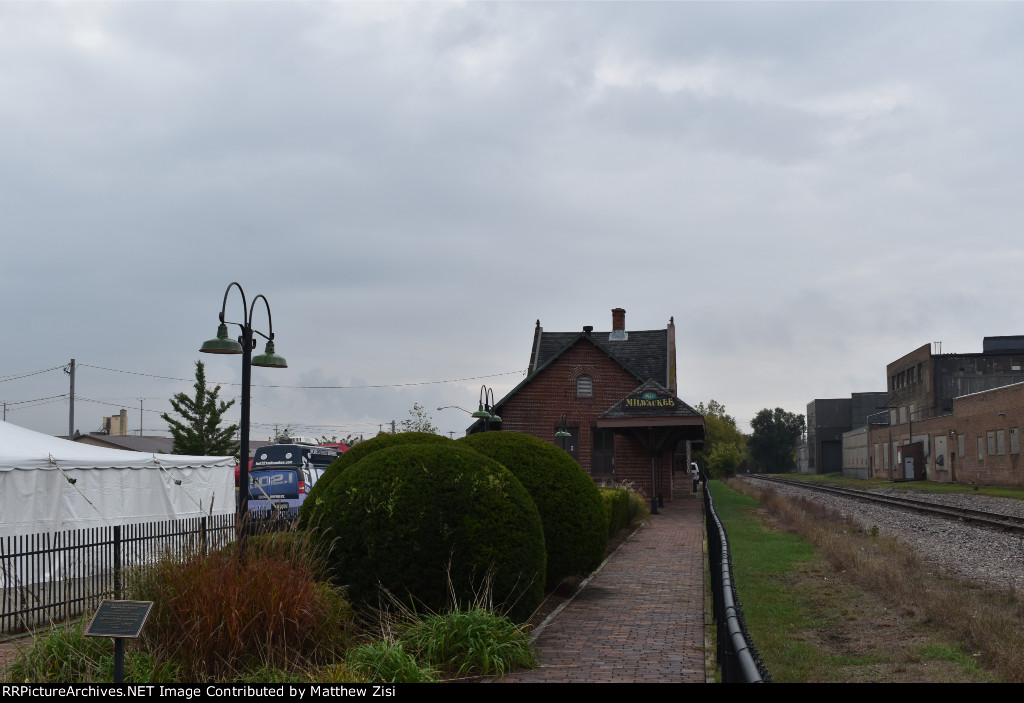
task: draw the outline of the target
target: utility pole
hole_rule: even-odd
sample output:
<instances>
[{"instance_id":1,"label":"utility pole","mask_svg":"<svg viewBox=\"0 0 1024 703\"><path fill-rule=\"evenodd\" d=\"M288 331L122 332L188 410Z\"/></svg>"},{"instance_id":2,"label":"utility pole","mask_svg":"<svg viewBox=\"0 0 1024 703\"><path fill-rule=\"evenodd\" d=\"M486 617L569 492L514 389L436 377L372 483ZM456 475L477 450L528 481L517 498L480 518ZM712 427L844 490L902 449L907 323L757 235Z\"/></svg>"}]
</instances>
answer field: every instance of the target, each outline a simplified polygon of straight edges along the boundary
<instances>
[{"instance_id":1,"label":"utility pole","mask_svg":"<svg viewBox=\"0 0 1024 703\"><path fill-rule=\"evenodd\" d=\"M139 437L141 438L143 434L143 398L140 398L140 420Z\"/></svg>"},{"instance_id":2,"label":"utility pole","mask_svg":"<svg viewBox=\"0 0 1024 703\"><path fill-rule=\"evenodd\" d=\"M74 392L75 370L75 359L72 358L69 365L65 370L70 376L69 410L69 426L68 439L73 442L74 438Z\"/></svg>"},{"instance_id":3,"label":"utility pole","mask_svg":"<svg viewBox=\"0 0 1024 703\"><path fill-rule=\"evenodd\" d=\"M392 434L396 434L396 429L395 420L391 420L391 432Z\"/></svg>"}]
</instances>

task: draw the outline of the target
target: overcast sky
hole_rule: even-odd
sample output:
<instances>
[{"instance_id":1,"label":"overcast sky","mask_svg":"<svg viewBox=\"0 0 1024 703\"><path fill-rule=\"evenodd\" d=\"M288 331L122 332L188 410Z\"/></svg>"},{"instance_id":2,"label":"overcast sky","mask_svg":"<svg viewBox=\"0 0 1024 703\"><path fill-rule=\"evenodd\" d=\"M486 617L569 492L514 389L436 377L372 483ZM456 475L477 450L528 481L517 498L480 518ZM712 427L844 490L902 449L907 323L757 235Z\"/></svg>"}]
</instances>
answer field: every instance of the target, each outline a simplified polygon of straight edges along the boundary
<instances>
[{"instance_id":1,"label":"overcast sky","mask_svg":"<svg viewBox=\"0 0 1024 703\"><path fill-rule=\"evenodd\" d=\"M3 286L0 395L10 422L53 434L67 433L68 376L59 368L77 359L75 428L87 433L124 406L137 432L141 397L146 434L166 434L167 398L189 388L200 355L225 396L238 396L241 358L198 354L200 344L215 335L225 288L233 281L269 300L278 352L288 359L287 370L253 369L253 438L269 437L276 425L319 436L371 433L421 402L442 431L462 434L470 417L447 404L474 410L482 383L500 397L524 377L536 319L548 331L609 330L613 306L626 308L627 329L658 329L677 321L679 397L693 405L716 398L745 430L761 407L804 413L809 400L885 389L885 364L924 344L942 340L942 352L980 352L983 336L1022 333L1024 4L1016 3L110 3L0 3L0 280ZM241 320L243 301L234 289L228 299L228 320ZM255 309L255 326L268 332L266 308ZM381 386L374 388L299 389L295 386Z\"/></svg>"}]
</instances>

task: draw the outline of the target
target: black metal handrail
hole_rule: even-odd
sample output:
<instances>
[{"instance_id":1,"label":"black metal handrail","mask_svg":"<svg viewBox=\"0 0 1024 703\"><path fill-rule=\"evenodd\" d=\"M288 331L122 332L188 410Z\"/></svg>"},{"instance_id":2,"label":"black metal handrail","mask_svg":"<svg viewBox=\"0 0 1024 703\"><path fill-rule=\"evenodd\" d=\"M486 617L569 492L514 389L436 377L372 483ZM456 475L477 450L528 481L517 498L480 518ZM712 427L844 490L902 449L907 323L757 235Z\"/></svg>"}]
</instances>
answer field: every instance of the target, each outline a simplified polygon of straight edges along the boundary
<instances>
[{"instance_id":1,"label":"black metal handrail","mask_svg":"<svg viewBox=\"0 0 1024 703\"><path fill-rule=\"evenodd\" d=\"M717 631L717 653L718 661L724 683L766 683L771 681L771 677L754 645L746 625L736 592L727 534L715 510L710 491L705 483L704 497L714 614Z\"/></svg>"}]
</instances>

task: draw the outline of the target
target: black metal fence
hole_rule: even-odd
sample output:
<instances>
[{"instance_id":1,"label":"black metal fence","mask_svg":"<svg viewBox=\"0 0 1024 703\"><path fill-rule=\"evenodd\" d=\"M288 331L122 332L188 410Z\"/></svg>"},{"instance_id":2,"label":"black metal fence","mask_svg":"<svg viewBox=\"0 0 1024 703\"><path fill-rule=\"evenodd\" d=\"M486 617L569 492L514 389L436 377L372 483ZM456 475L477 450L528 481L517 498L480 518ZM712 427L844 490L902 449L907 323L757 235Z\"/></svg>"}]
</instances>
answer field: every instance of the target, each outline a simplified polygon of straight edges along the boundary
<instances>
[{"instance_id":1,"label":"black metal fence","mask_svg":"<svg viewBox=\"0 0 1024 703\"><path fill-rule=\"evenodd\" d=\"M744 620L732 575L731 555L725 529L716 513L710 491L705 483L704 497L706 526L715 622L717 630L717 658L724 683L766 683L772 680L753 643Z\"/></svg>"},{"instance_id":2,"label":"black metal fence","mask_svg":"<svg viewBox=\"0 0 1024 703\"><path fill-rule=\"evenodd\" d=\"M103 598L121 598L123 569L152 563L169 553L179 555L191 550L207 551L220 548L236 539L236 521L234 513L215 516L19 536L7 536L0 539L0 634L19 632L73 618L97 606Z\"/></svg>"}]
</instances>

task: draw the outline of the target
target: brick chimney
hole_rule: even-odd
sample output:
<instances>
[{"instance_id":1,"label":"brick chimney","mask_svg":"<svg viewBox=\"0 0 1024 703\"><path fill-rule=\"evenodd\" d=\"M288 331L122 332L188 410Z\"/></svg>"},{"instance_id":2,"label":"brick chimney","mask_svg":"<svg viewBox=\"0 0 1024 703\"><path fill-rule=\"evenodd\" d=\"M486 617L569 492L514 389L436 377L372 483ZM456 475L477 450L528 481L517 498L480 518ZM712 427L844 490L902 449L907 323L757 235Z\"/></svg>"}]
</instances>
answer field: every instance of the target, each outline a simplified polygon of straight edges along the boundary
<instances>
[{"instance_id":1,"label":"brick chimney","mask_svg":"<svg viewBox=\"0 0 1024 703\"><path fill-rule=\"evenodd\" d=\"M609 341L622 340L628 339L628 334L625 330L625 309L621 308L614 308L612 311L612 331L609 337Z\"/></svg>"}]
</instances>

